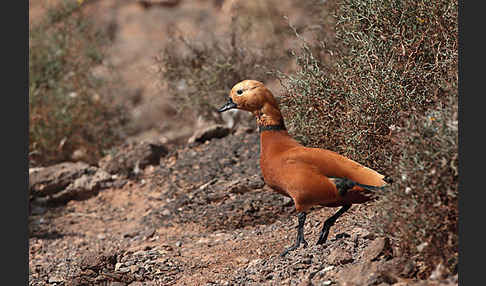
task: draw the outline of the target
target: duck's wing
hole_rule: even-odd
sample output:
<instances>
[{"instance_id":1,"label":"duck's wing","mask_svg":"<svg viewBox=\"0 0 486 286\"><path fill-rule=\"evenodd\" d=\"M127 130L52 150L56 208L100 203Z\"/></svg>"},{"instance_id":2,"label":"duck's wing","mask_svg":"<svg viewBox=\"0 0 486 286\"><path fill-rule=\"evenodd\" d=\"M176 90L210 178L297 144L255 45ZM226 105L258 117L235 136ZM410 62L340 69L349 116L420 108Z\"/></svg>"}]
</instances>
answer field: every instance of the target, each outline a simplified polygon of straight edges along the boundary
<instances>
[{"instance_id":1,"label":"duck's wing","mask_svg":"<svg viewBox=\"0 0 486 286\"><path fill-rule=\"evenodd\" d=\"M382 186L387 183L383 180L385 176L344 156L332 151L324 149L303 147L295 147L297 148L290 149L285 156L287 160L295 161L303 163L307 165L315 166L316 170L323 175L327 177L343 178L347 178L359 183L374 186Z\"/></svg>"}]
</instances>

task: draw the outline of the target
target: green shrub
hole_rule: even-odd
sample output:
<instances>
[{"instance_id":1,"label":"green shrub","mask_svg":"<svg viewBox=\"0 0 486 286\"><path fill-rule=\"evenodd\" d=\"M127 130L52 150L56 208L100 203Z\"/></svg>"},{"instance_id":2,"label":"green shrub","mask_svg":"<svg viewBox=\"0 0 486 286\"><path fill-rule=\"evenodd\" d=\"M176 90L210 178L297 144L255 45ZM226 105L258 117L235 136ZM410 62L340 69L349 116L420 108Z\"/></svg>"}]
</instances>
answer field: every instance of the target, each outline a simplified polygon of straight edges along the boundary
<instances>
[{"instance_id":1,"label":"green shrub","mask_svg":"<svg viewBox=\"0 0 486 286\"><path fill-rule=\"evenodd\" d=\"M438 0L431 3L414 0L395 1L361 0L338 0L314 7L321 10L323 22L312 39L302 40L302 49L294 53L298 69L292 73L277 72L285 91L281 97L282 110L290 132L305 145L326 148L336 151L394 178L392 190L383 194L377 202L379 211L375 217L367 220L395 242L398 250L417 262L416 277L426 277L441 260L453 271L457 261L457 129L452 120L457 117L457 0ZM398 136L394 130L401 130Z\"/></svg>"},{"instance_id":2,"label":"green shrub","mask_svg":"<svg viewBox=\"0 0 486 286\"><path fill-rule=\"evenodd\" d=\"M75 150L82 149L86 154L84 160L94 162L102 156L104 151L120 140L119 130L124 120L118 107L114 107L105 99L111 91L108 82L95 78L92 74L92 67L102 64L104 48L108 42L105 30L95 27L88 17L83 15L76 1L66 1L55 7L49 9L44 18L29 29L29 157L32 165L44 165L69 160Z\"/></svg>"},{"instance_id":3,"label":"green shrub","mask_svg":"<svg viewBox=\"0 0 486 286\"><path fill-rule=\"evenodd\" d=\"M457 85L457 3L450 1L439 1L435 5L423 6L420 1L341 1L336 4L326 4L335 9L335 27L324 27L317 39L327 39L316 44L304 43L301 51L295 55L299 70L292 74L280 74L286 93L283 97L284 111L292 130L300 130L295 135L308 145L332 148L380 169L389 156L370 147L378 147L387 144L388 140L389 127L407 112L423 112L444 94L450 92L456 93ZM336 34L336 39L328 40L332 34ZM326 23L330 22L328 15Z\"/></svg>"},{"instance_id":4,"label":"green shrub","mask_svg":"<svg viewBox=\"0 0 486 286\"><path fill-rule=\"evenodd\" d=\"M372 219L376 230L388 236L396 242L400 252L409 257L415 257L416 263L416 276L426 278L437 264L442 263L452 273L457 273L458 257L458 106L457 96L449 96L448 101L426 112L426 115L412 114L409 119L403 121L399 130L393 131L393 137L398 143L394 146L397 155L394 157L393 170L390 175L396 179L389 191L380 195L378 200L374 203L375 215Z\"/></svg>"}]
</instances>

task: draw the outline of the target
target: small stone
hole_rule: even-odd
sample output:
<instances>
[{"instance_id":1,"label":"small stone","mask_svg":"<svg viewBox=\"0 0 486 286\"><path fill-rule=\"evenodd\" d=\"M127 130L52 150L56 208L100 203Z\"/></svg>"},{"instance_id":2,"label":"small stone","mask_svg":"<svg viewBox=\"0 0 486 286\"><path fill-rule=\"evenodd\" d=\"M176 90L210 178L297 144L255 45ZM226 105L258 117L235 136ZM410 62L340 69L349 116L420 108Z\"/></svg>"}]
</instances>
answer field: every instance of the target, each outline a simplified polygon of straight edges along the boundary
<instances>
[{"instance_id":1,"label":"small stone","mask_svg":"<svg viewBox=\"0 0 486 286\"><path fill-rule=\"evenodd\" d=\"M303 259L302 262L303 264L307 264L307 265L312 263L312 259L308 257L308 258Z\"/></svg>"},{"instance_id":2,"label":"small stone","mask_svg":"<svg viewBox=\"0 0 486 286\"><path fill-rule=\"evenodd\" d=\"M333 266L329 266L325 268L321 271L323 271L325 272L333 270L335 267Z\"/></svg>"},{"instance_id":3,"label":"small stone","mask_svg":"<svg viewBox=\"0 0 486 286\"><path fill-rule=\"evenodd\" d=\"M124 263L125 266L130 266L134 264L134 261L132 260L129 260L125 262Z\"/></svg>"},{"instance_id":4,"label":"small stone","mask_svg":"<svg viewBox=\"0 0 486 286\"><path fill-rule=\"evenodd\" d=\"M153 228L149 229L143 232L142 235L143 237L148 238L152 237L156 232L157 231Z\"/></svg>"},{"instance_id":5,"label":"small stone","mask_svg":"<svg viewBox=\"0 0 486 286\"><path fill-rule=\"evenodd\" d=\"M205 244L210 242L211 241L207 238L201 238L195 243L201 244Z\"/></svg>"},{"instance_id":6,"label":"small stone","mask_svg":"<svg viewBox=\"0 0 486 286\"><path fill-rule=\"evenodd\" d=\"M178 247L181 247L182 246L182 242L181 241L178 241L174 244Z\"/></svg>"},{"instance_id":7,"label":"small stone","mask_svg":"<svg viewBox=\"0 0 486 286\"><path fill-rule=\"evenodd\" d=\"M170 210L166 209L165 209L160 213L164 216L169 216L171 214Z\"/></svg>"},{"instance_id":8,"label":"small stone","mask_svg":"<svg viewBox=\"0 0 486 286\"><path fill-rule=\"evenodd\" d=\"M128 181L123 179L118 179L120 180L115 180L112 184L113 187L117 189L119 189L123 187Z\"/></svg>"},{"instance_id":9,"label":"small stone","mask_svg":"<svg viewBox=\"0 0 486 286\"><path fill-rule=\"evenodd\" d=\"M356 237L361 237L365 239L374 239L374 235L368 230L363 228L358 228L354 230L354 233L358 236Z\"/></svg>"},{"instance_id":10,"label":"small stone","mask_svg":"<svg viewBox=\"0 0 486 286\"><path fill-rule=\"evenodd\" d=\"M48 281L50 283L60 283L64 281L61 277L55 276L51 276Z\"/></svg>"},{"instance_id":11,"label":"small stone","mask_svg":"<svg viewBox=\"0 0 486 286\"><path fill-rule=\"evenodd\" d=\"M43 207L39 206L32 206L31 210L31 214L34 215L40 215L46 213L47 209Z\"/></svg>"},{"instance_id":12,"label":"small stone","mask_svg":"<svg viewBox=\"0 0 486 286\"><path fill-rule=\"evenodd\" d=\"M131 271L132 270L128 267L122 267L118 269L118 272L123 273L127 273Z\"/></svg>"},{"instance_id":13,"label":"small stone","mask_svg":"<svg viewBox=\"0 0 486 286\"><path fill-rule=\"evenodd\" d=\"M132 230L125 232L123 235L124 238L132 238L136 236L137 234L137 232L135 232Z\"/></svg>"},{"instance_id":14,"label":"small stone","mask_svg":"<svg viewBox=\"0 0 486 286\"><path fill-rule=\"evenodd\" d=\"M343 249L339 248L337 248L333 250L328 257L328 262L331 264L335 265L346 264L353 261L352 255L347 251Z\"/></svg>"},{"instance_id":15,"label":"small stone","mask_svg":"<svg viewBox=\"0 0 486 286\"><path fill-rule=\"evenodd\" d=\"M377 259L389 246L388 240L385 238L378 238L374 240L373 240L364 251L362 257L367 261L373 261Z\"/></svg>"},{"instance_id":16,"label":"small stone","mask_svg":"<svg viewBox=\"0 0 486 286\"><path fill-rule=\"evenodd\" d=\"M422 243L419 245L417 247L418 252L422 252L428 244L429 243L426 242Z\"/></svg>"},{"instance_id":17,"label":"small stone","mask_svg":"<svg viewBox=\"0 0 486 286\"><path fill-rule=\"evenodd\" d=\"M447 272L446 269L443 265L442 263L439 263L435 269L431 274L429 278L429 279L433 280L437 280L444 279L447 275L446 276Z\"/></svg>"},{"instance_id":18,"label":"small stone","mask_svg":"<svg viewBox=\"0 0 486 286\"><path fill-rule=\"evenodd\" d=\"M236 261L243 264L247 264L249 261L249 259L245 257L238 257L237 256Z\"/></svg>"},{"instance_id":19,"label":"small stone","mask_svg":"<svg viewBox=\"0 0 486 286\"><path fill-rule=\"evenodd\" d=\"M120 262L119 262L115 264L115 271L119 271L119 270L123 265L124 267L124 264Z\"/></svg>"},{"instance_id":20,"label":"small stone","mask_svg":"<svg viewBox=\"0 0 486 286\"><path fill-rule=\"evenodd\" d=\"M297 284L300 286L312 286L313 284L311 280L312 279L307 278L303 280L302 279L301 283Z\"/></svg>"},{"instance_id":21,"label":"small stone","mask_svg":"<svg viewBox=\"0 0 486 286\"><path fill-rule=\"evenodd\" d=\"M346 271L340 271L338 276L336 277L337 281L337 285L376 285L384 280L384 274L381 270L380 272L379 269L380 262L364 262L360 262L356 264L351 264L346 267Z\"/></svg>"},{"instance_id":22,"label":"small stone","mask_svg":"<svg viewBox=\"0 0 486 286\"><path fill-rule=\"evenodd\" d=\"M251 261L250 261L248 265L248 267L254 267L262 261L262 259L256 259Z\"/></svg>"},{"instance_id":23,"label":"small stone","mask_svg":"<svg viewBox=\"0 0 486 286\"><path fill-rule=\"evenodd\" d=\"M140 251L135 251L137 252L133 253L133 256L143 256L147 254L146 251L142 250L138 250Z\"/></svg>"},{"instance_id":24,"label":"small stone","mask_svg":"<svg viewBox=\"0 0 486 286\"><path fill-rule=\"evenodd\" d=\"M137 265L131 265L130 267L129 265L130 272L133 273L137 272L138 271L140 267Z\"/></svg>"},{"instance_id":25,"label":"small stone","mask_svg":"<svg viewBox=\"0 0 486 286\"><path fill-rule=\"evenodd\" d=\"M85 148L81 148L76 150L72 153L71 158L74 162L86 160L87 156L87 152Z\"/></svg>"}]
</instances>

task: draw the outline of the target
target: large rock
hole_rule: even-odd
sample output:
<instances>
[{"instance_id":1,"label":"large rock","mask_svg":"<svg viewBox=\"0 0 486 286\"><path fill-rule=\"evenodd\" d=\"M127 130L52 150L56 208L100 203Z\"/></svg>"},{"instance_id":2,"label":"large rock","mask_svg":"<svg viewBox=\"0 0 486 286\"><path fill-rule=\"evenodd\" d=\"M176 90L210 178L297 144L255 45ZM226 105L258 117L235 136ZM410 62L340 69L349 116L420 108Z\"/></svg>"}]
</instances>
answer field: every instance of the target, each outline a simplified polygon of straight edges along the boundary
<instances>
[{"instance_id":1,"label":"large rock","mask_svg":"<svg viewBox=\"0 0 486 286\"><path fill-rule=\"evenodd\" d=\"M380 283L393 284L397 282L396 278L391 275L388 271L384 269L383 264L379 262L362 262L355 264L348 264L344 269L339 272L338 279L338 285L353 286L364 286L379 285Z\"/></svg>"},{"instance_id":2,"label":"large rock","mask_svg":"<svg viewBox=\"0 0 486 286\"><path fill-rule=\"evenodd\" d=\"M231 130L229 127L217 124L215 124L196 130L195 133L188 140L189 145L190 144L199 143L203 143L206 141L216 138L222 138L230 134Z\"/></svg>"},{"instance_id":3,"label":"large rock","mask_svg":"<svg viewBox=\"0 0 486 286\"><path fill-rule=\"evenodd\" d=\"M110 186L112 178L110 174L101 169L87 164L82 162L72 163L74 162L66 162L42 168L34 168L29 170L29 189L31 198L35 198L37 202L52 203L64 203L73 199L85 199L97 194L100 189Z\"/></svg>"},{"instance_id":4,"label":"large rock","mask_svg":"<svg viewBox=\"0 0 486 286\"><path fill-rule=\"evenodd\" d=\"M66 162L46 167L29 169L29 189L32 196L45 196L54 194L64 189L76 179L85 174L93 173L96 169L83 162Z\"/></svg>"},{"instance_id":5,"label":"large rock","mask_svg":"<svg viewBox=\"0 0 486 286\"><path fill-rule=\"evenodd\" d=\"M66 188L59 192L50 196L50 202L55 203L62 203L66 202L70 200L81 200L89 198L98 194L101 189L111 186L111 175L99 168L94 174L85 174L75 180L70 184Z\"/></svg>"},{"instance_id":6,"label":"large rock","mask_svg":"<svg viewBox=\"0 0 486 286\"><path fill-rule=\"evenodd\" d=\"M333 249L329 255L328 258L328 262L333 265L343 265L349 263L353 261L353 257L351 253L346 249L345 249L338 247L334 249Z\"/></svg>"},{"instance_id":7,"label":"large rock","mask_svg":"<svg viewBox=\"0 0 486 286\"><path fill-rule=\"evenodd\" d=\"M98 163L100 167L111 174L115 174L130 175L138 173L142 169L149 165L159 165L160 159L168 154L168 148L162 144L155 142L143 141L145 142L125 144L118 148L118 152L106 156Z\"/></svg>"},{"instance_id":8,"label":"large rock","mask_svg":"<svg viewBox=\"0 0 486 286\"><path fill-rule=\"evenodd\" d=\"M262 177L258 174L248 177L234 180L229 182L221 183L214 187L216 191L231 192L231 193L242 194L254 190L264 188L265 184Z\"/></svg>"},{"instance_id":9,"label":"large rock","mask_svg":"<svg viewBox=\"0 0 486 286\"><path fill-rule=\"evenodd\" d=\"M364 251L362 256L365 261L373 261L377 260L382 257L390 258L392 255L392 250L388 239L383 237L381 237L372 241L367 247Z\"/></svg>"}]
</instances>

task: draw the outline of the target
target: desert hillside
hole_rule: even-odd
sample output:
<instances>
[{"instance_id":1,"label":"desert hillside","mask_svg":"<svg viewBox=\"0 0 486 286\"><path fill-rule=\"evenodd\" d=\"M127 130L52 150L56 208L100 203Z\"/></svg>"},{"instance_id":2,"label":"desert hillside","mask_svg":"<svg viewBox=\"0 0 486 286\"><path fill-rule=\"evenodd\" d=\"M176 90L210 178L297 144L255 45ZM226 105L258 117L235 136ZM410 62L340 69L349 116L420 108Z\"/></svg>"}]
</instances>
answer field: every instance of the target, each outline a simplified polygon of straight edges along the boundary
<instances>
[{"instance_id":1,"label":"desert hillside","mask_svg":"<svg viewBox=\"0 0 486 286\"><path fill-rule=\"evenodd\" d=\"M407 39L390 45L391 60L384 63L374 54L380 45L370 48L364 67L340 60L353 58L353 52L338 54L327 50L348 48L354 43L336 40L346 36L330 28L333 24L331 10L350 17L352 5L363 7L361 1L311 1L301 4L296 1L164 0L30 1L29 5L30 39L30 119L31 145L29 149L29 285L407 285L458 285L457 254L457 94L454 83L454 52L449 53L457 38L443 39L437 33L429 39L418 34L432 31L419 25L446 28L455 1L437 1L446 6L439 24L432 26L436 10L426 17L422 5L408 10L414 21L416 38L408 38L410 31L399 32ZM304 234L310 245L280 257L280 253L295 241L297 218L292 200L272 191L261 178L259 132L251 115L242 113L224 117L216 113L234 82L251 77L264 81L280 100L291 134L308 146L331 148L392 176L394 187L375 202L354 206L333 225L327 243L315 246L323 221L335 213L337 208L314 207L307 217ZM376 27L392 27L370 12L360 31L366 32L369 22L378 21ZM374 11L399 15L397 8L387 2L381 7L373 7ZM412 95L383 100L373 91ZM435 202L428 201L430 189L440 188ZM429 47L441 52L430 56L428 40L442 43ZM367 38L358 33L352 36L364 42ZM377 35L378 41L397 40ZM368 97L355 95L359 87ZM360 88L359 84L371 82L375 85Z\"/></svg>"}]
</instances>

